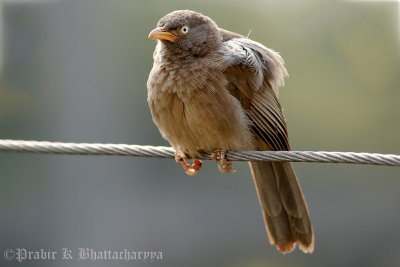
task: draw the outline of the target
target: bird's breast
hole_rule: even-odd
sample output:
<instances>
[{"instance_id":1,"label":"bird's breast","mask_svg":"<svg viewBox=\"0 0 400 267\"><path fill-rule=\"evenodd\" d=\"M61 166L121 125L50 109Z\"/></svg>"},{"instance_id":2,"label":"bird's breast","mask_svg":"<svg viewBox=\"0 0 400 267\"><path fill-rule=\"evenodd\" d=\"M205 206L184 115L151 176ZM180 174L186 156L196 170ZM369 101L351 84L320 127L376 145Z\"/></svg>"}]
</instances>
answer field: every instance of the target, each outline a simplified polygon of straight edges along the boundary
<instances>
[{"instance_id":1,"label":"bird's breast","mask_svg":"<svg viewBox=\"0 0 400 267\"><path fill-rule=\"evenodd\" d=\"M203 68L193 70L177 69L167 70L156 66L151 72L148 83L148 101L154 121L162 134L176 150L194 155L200 150L210 152L216 149L239 150L246 149L251 146L252 135L249 129L249 123L244 111L238 100L232 96L227 88L227 82L222 72Z\"/></svg>"}]
</instances>

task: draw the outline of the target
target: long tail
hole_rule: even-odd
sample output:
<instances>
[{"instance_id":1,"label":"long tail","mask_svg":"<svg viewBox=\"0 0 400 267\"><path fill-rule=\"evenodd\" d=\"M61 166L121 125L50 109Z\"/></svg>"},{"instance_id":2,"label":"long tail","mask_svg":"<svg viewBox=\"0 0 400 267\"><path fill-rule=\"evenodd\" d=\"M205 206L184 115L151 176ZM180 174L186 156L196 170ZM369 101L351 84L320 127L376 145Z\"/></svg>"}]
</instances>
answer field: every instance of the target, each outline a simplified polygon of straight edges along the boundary
<instances>
[{"instance_id":1,"label":"long tail","mask_svg":"<svg viewBox=\"0 0 400 267\"><path fill-rule=\"evenodd\" d=\"M249 162L259 199L261 205L270 243L275 245L280 252L284 253L291 252L295 247L297 242L301 250L306 253L312 253L314 249L314 238L311 223L306 204L294 171L290 163L273 162Z\"/></svg>"}]
</instances>

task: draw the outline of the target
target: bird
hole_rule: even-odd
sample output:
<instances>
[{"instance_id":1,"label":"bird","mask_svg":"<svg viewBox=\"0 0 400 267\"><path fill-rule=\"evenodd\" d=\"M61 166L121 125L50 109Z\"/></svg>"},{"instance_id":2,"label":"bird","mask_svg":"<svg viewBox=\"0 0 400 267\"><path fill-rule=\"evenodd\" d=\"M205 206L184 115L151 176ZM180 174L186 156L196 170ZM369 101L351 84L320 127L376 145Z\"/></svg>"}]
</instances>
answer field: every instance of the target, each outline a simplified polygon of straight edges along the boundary
<instances>
[{"instance_id":1,"label":"bird","mask_svg":"<svg viewBox=\"0 0 400 267\"><path fill-rule=\"evenodd\" d=\"M208 16L189 10L176 10L159 19L156 27L149 33L148 37L157 41L153 57L154 62L147 83L147 100L153 120L162 135L175 150L175 160L182 165L187 174L194 175L202 168L202 163L198 158L205 153L209 153L222 173L231 173L235 171L226 156L228 151L269 151L290 150L287 127L282 108L278 98L278 88L284 85L284 79L288 74L280 54L245 36L221 28ZM249 162L251 172L260 204L270 243L284 254L293 251L297 245L304 253L312 253L314 249L314 236L308 209L295 173L290 162Z\"/></svg>"}]
</instances>

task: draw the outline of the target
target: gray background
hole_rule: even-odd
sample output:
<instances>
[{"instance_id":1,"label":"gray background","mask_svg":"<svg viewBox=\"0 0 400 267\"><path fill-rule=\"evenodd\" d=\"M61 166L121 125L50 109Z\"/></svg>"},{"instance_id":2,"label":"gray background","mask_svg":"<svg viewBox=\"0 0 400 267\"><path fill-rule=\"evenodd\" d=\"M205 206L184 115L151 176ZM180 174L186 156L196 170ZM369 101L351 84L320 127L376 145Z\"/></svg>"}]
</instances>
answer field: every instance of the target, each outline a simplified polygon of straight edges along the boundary
<instances>
[{"instance_id":1,"label":"gray background","mask_svg":"<svg viewBox=\"0 0 400 267\"><path fill-rule=\"evenodd\" d=\"M400 153L399 87L400 81L399 15L396 3L373 3L338 1L127 1L3 1L1 23L0 138L80 142L101 142L152 145L167 145L153 124L146 101L146 80L152 65L152 53L156 42L146 38L160 17L176 9L192 9L208 15L222 27L246 35L252 28L251 38L281 52L290 75L280 97L287 118L292 148L298 150L358 151L363 152ZM125 249L144 251L163 251L163 261L153 263L112 261L30 261L18 265L57 266L250 266L394 266L400 264L399 223L400 180L399 168L334 164L294 164L309 206L316 237L315 254L307 255L297 251L284 257L269 245L251 176L246 163L234 163L238 173L231 175L220 175L214 163L207 161L198 176L188 177L174 160L101 156L77 156L0 153L0 249L15 248L58 250L62 248ZM17 264L1 259L0 266Z\"/></svg>"}]
</instances>

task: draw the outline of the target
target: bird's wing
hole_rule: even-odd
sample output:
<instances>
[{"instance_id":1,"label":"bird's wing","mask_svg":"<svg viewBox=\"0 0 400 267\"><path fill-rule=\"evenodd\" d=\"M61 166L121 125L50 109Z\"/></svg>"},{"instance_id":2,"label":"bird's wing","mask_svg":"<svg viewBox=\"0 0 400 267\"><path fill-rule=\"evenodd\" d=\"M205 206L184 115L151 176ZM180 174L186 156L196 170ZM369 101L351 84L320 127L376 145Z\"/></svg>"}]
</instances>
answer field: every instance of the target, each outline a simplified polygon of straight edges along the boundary
<instances>
[{"instance_id":1,"label":"bird's wing","mask_svg":"<svg viewBox=\"0 0 400 267\"><path fill-rule=\"evenodd\" d=\"M256 42L246 38L237 38L231 35L232 38L224 42L224 47L228 66L224 71L229 83L229 89L232 95L236 97L241 103L252 123L251 127L258 137L273 150L290 150L287 131L286 124L280 104L277 97L279 86L283 85L283 80L287 73L284 67L282 59L278 53Z\"/></svg>"},{"instance_id":2,"label":"bird's wing","mask_svg":"<svg viewBox=\"0 0 400 267\"><path fill-rule=\"evenodd\" d=\"M224 42L228 41L234 38L245 38L244 36L240 35L240 34L225 30L226 29L219 28L219 30L223 39Z\"/></svg>"}]
</instances>

